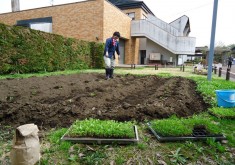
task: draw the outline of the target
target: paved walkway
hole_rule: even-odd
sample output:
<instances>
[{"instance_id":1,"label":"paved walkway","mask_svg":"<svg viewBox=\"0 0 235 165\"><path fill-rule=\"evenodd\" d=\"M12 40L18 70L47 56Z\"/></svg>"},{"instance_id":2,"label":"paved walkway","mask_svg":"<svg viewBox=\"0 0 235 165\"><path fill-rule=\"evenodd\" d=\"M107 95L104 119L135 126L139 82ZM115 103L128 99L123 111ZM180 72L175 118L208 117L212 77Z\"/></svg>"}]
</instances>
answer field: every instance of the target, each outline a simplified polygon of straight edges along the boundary
<instances>
[{"instance_id":1,"label":"paved walkway","mask_svg":"<svg viewBox=\"0 0 235 165\"><path fill-rule=\"evenodd\" d=\"M232 65L230 73L230 81L234 81L235 83L235 65ZM223 66L222 69L222 77L225 79L226 78L227 66ZM131 67L130 63L129 65L125 64L120 64L116 67L119 68L131 68ZM154 65L135 65L135 67L144 67L148 66L150 67L154 67ZM217 70L217 74L218 76L218 72ZM166 66L169 67L171 66Z\"/></svg>"}]
</instances>

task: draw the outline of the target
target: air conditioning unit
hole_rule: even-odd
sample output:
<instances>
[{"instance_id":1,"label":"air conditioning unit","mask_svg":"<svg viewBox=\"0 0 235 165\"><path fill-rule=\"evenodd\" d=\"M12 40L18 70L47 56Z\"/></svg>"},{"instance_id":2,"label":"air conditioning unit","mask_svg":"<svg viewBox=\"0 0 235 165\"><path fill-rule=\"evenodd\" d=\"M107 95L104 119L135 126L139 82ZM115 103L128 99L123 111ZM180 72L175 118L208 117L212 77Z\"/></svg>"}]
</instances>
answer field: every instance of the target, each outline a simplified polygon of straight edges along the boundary
<instances>
[{"instance_id":1,"label":"air conditioning unit","mask_svg":"<svg viewBox=\"0 0 235 165\"><path fill-rule=\"evenodd\" d=\"M149 56L150 60L161 60L161 54L159 53L150 53L150 58Z\"/></svg>"}]
</instances>

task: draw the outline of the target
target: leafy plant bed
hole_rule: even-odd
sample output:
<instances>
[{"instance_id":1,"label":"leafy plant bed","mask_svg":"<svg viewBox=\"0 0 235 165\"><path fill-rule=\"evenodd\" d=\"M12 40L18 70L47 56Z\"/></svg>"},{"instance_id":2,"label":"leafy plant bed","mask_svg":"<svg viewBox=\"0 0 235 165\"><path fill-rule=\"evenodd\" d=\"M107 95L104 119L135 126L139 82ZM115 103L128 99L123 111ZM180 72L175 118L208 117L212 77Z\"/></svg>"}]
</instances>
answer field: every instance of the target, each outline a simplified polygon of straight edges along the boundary
<instances>
[{"instance_id":1,"label":"leafy plant bed","mask_svg":"<svg viewBox=\"0 0 235 165\"><path fill-rule=\"evenodd\" d=\"M113 143L118 144L126 144L137 143L139 140L138 134L137 127L135 126L130 122L123 122L123 123L112 120L87 119L85 120L77 120L68 130L62 137L61 140L65 140L74 142L85 143L109 144Z\"/></svg>"},{"instance_id":2,"label":"leafy plant bed","mask_svg":"<svg viewBox=\"0 0 235 165\"><path fill-rule=\"evenodd\" d=\"M158 120L153 120L152 122L148 123L147 124L152 133L153 133L160 142L169 141L175 141L196 140L205 140L209 138L213 138L217 141L226 139L226 137L219 133L219 128L209 120L208 119L204 119L197 116L194 116L194 117L186 119L180 119L176 117L172 117L168 119Z\"/></svg>"},{"instance_id":3,"label":"leafy plant bed","mask_svg":"<svg viewBox=\"0 0 235 165\"><path fill-rule=\"evenodd\" d=\"M212 115L218 117L216 118L229 119L235 119L235 108L224 108L217 107L209 109L209 113Z\"/></svg>"}]
</instances>

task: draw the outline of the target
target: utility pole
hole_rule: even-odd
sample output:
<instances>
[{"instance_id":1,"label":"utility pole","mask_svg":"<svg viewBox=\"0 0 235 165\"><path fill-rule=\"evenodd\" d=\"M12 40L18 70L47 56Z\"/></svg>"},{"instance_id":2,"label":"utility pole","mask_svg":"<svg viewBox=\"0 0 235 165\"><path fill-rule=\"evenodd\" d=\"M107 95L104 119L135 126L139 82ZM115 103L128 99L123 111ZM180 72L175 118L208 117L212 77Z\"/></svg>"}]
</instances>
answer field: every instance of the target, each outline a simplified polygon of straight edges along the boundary
<instances>
[{"instance_id":1,"label":"utility pole","mask_svg":"<svg viewBox=\"0 0 235 165\"><path fill-rule=\"evenodd\" d=\"M20 11L20 1L18 0L11 0L12 12Z\"/></svg>"},{"instance_id":2,"label":"utility pole","mask_svg":"<svg viewBox=\"0 0 235 165\"><path fill-rule=\"evenodd\" d=\"M53 6L53 1L55 0L50 0L51 6Z\"/></svg>"},{"instance_id":3,"label":"utility pole","mask_svg":"<svg viewBox=\"0 0 235 165\"><path fill-rule=\"evenodd\" d=\"M210 50L209 54L208 67L208 71L207 80L210 81L211 81L212 77L212 67L214 56L214 50L215 38L216 24L217 14L218 4L218 0L214 0L213 16L212 21L211 39L210 44Z\"/></svg>"}]
</instances>

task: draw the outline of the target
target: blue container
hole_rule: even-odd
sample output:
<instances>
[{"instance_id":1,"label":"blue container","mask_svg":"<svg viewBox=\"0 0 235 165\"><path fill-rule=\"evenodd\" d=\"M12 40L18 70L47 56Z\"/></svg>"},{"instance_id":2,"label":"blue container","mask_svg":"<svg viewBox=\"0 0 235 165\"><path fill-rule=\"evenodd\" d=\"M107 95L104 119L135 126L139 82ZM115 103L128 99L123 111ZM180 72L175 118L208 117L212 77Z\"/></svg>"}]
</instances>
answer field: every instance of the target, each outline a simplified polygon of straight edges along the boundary
<instances>
[{"instance_id":1,"label":"blue container","mask_svg":"<svg viewBox=\"0 0 235 165\"><path fill-rule=\"evenodd\" d=\"M219 107L235 107L235 90L216 90L217 102Z\"/></svg>"}]
</instances>

